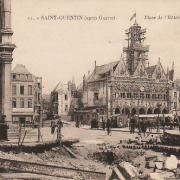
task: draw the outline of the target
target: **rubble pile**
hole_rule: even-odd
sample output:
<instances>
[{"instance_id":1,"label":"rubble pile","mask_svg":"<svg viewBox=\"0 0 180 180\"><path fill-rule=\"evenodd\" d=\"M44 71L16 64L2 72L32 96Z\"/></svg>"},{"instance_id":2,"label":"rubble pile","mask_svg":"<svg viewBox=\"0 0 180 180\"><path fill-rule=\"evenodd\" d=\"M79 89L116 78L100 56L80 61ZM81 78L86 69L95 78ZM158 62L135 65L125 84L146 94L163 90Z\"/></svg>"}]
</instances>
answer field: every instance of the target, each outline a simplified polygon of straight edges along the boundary
<instances>
[{"instance_id":1,"label":"rubble pile","mask_svg":"<svg viewBox=\"0 0 180 180\"><path fill-rule=\"evenodd\" d=\"M142 157L143 154L144 156L145 151L141 150L131 150L123 149L122 146L116 145L117 146L112 146L104 145L100 147L99 146L99 151L93 153L93 158L97 160L108 164L117 164L121 162L125 161L133 163L134 159L138 157Z\"/></svg>"},{"instance_id":2,"label":"rubble pile","mask_svg":"<svg viewBox=\"0 0 180 180\"><path fill-rule=\"evenodd\" d=\"M141 167L136 165L137 161L132 163L127 162L125 161L118 164L112 168L112 173L110 179L123 179L121 180L130 179L135 179L152 180L156 180L175 179L180 179L180 163L176 157L177 156L172 155L169 157L158 156L154 154L146 154L144 157L144 161L140 161L140 162L144 162L141 166ZM136 160L139 159L138 156Z\"/></svg>"}]
</instances>

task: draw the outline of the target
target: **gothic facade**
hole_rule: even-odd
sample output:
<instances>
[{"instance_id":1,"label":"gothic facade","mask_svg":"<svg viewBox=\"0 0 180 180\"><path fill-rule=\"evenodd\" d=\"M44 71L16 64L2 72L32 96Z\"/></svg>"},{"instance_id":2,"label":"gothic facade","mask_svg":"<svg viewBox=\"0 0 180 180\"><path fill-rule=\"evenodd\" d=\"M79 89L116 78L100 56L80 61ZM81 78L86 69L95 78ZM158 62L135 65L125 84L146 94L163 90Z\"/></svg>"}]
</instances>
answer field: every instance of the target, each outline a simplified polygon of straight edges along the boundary
<instances>
[{"instance_id":1,"label":"gothic facade","mask_svg":"<svg viewBox=\"0 0 180 180\"><path fill-rule=\"evenodd\" d=\"M146 29L142 29L135 20L135 22L129 29L125 31L127 38L127 47L123 47L123 52L119 61L113 62L99 66L97 66L95 61L95 67L93 72L87 76L84 75L83 80L83 84L81 90L81 100L83 105L84 110L89 108L94 109L100 114L108 114L106 115L121 114L129 115L132 114L153 114L168 113L170 109L169 95L173 80L174 72L173 68L165 71L161 63L160 57L155 65L150 65L148 57L149 46L144 45Z\"/></svg>"}]
</instances>

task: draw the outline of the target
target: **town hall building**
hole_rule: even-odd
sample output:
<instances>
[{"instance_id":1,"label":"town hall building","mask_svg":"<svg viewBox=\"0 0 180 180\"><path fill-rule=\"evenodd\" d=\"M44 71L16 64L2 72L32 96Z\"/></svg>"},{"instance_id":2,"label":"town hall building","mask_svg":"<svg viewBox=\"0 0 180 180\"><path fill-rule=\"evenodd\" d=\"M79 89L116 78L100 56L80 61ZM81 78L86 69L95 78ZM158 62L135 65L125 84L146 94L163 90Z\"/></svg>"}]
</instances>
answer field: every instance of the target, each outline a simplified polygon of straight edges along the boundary
<instances>
[{"instance_id":1,"label":"town hall building","mask_svg":"<svg viewBox=\"0 0 180 180\"><path fill-rule=\"evenodd\" d=\"M162 65L159 57L155 65L151 65L148 58L149 46L144 44L146 29L143 29L135 20L134 24L127 30L125 31L127 43L127 47L123 47L123 52L120 58L120 60L99 66L97 66L95 61L95 67L92 73L88 75L89 76L84 75L81 89L79 90L81 93L81 101L83 105L79 108L75 114L76 118L80 118L81 119L89 117L89 112L96 112L100 115L107 115L107 117L116 114L124 115L143 114L163 114L169 113L170 109L169 94L173 86L174 70L173 65L171 70L165 70Z\"/></svg>"}]
</instances>

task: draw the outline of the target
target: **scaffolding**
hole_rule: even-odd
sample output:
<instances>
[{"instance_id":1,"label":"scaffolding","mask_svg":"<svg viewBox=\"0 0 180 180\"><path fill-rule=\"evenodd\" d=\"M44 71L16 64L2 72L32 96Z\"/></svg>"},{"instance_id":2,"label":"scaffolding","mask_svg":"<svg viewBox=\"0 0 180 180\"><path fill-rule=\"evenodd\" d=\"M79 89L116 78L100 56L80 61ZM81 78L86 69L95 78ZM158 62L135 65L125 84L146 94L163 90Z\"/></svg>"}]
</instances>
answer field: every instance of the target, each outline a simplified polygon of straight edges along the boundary
<instances>
[{"instance_id":1,"label":"scaffolding","mask_svg":"<svg viewBox=\"0 0 180 180\"><path fill-rule=\"evenodd\" d=\"M125 47L124 46L123 51L126 55L126 63L129 71L132 76L140 60L141 61L146 65L148 60L147 52L148 53L149 51L149 46L145 45L143 45L145 39L146 39L145 35L146 33L146 29L141 29L141 26L138 25L136 21L135 21L134 25L130 27L130 28L125 31L125 33L127 37L127 47Z\"/></svg>"}]
</instances>

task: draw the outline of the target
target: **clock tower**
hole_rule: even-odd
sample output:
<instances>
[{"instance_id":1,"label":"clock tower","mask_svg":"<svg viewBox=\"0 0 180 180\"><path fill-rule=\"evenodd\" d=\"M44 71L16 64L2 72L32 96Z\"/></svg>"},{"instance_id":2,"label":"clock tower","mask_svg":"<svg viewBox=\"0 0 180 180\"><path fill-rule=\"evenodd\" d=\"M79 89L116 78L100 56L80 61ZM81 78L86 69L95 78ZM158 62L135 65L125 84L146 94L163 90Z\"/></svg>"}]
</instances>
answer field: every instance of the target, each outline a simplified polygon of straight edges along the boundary
<instances>
[{"instance_id":1,"label":"clock tower","mask_svg":"<svg viewBox=\"0 0 180 180\"><path fill-rule=\"evenodd\" d=\"M126 56L126 64L129 71L130 75L133 75L140 61L146 66L147 60L148 60L147 56L148 50L149 52L149 47L145 45L144 44L145 37L146 31L146 29L143 29L137 24L136 19L134 23L129 29L128 28L125 32L127 37L127 47L124 47L123 50Z\"/></svg>"}]
</instances>

